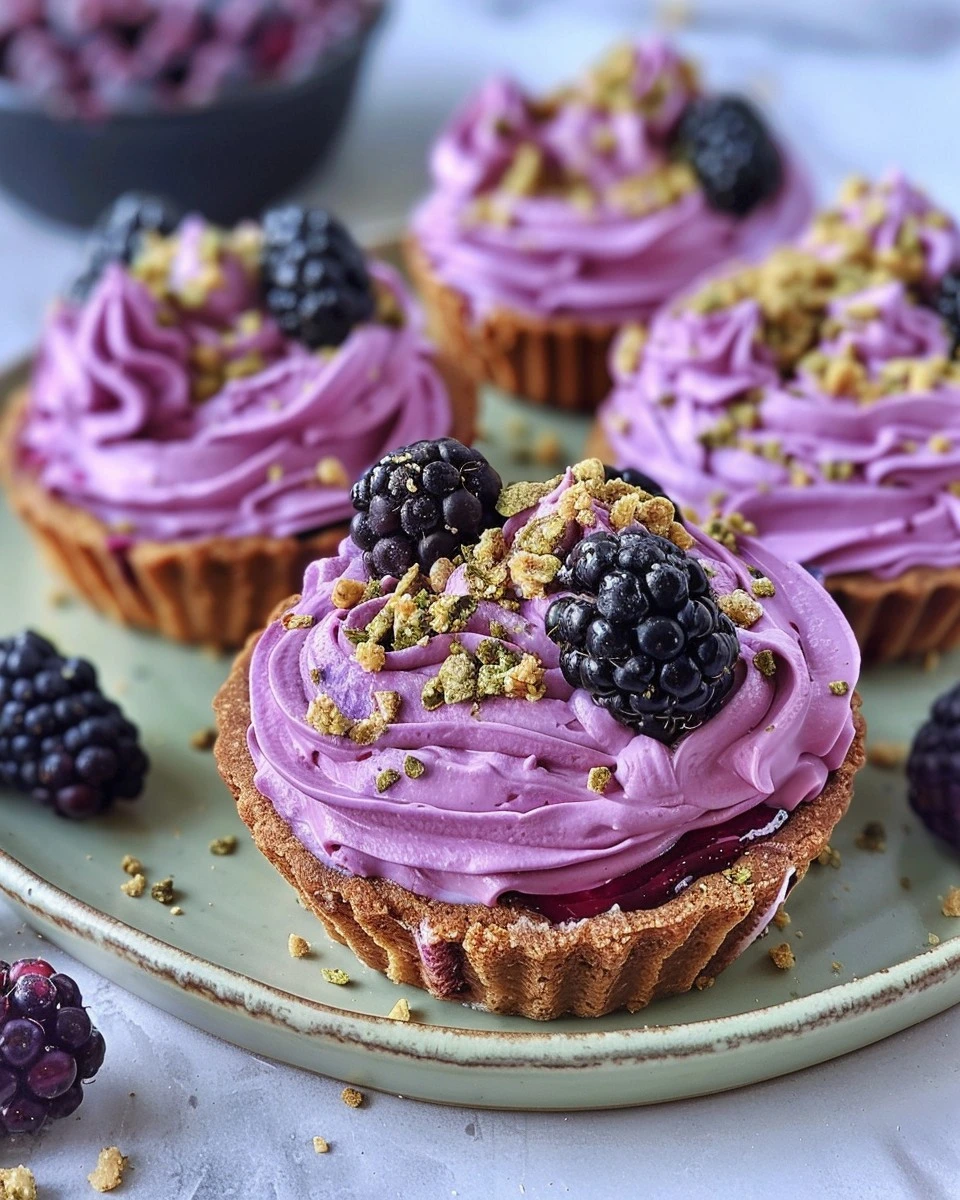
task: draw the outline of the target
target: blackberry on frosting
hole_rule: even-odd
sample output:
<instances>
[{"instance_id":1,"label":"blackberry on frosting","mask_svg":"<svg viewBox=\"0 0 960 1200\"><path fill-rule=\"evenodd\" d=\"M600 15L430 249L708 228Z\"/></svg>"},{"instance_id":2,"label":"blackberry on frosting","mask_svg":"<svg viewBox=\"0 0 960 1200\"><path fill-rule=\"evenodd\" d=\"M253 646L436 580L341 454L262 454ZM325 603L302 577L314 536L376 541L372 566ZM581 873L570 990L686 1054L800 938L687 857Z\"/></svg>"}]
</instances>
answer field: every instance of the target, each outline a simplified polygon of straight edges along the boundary
<instances>
[{"instance_id":1,"label":"blackberry on frosting","mask_svg":"<svg viewBox=\"0 0 960 1200\"><path fill-rule=\"evenodd\" d=\"M106 266L112 262L130 265L140 252L148 234L169 235L175 230L181 218L180 210L170 201L161 197L142 193L130 192L121 195L101 217L90 239L85 269L70 289L73 299L84 300L99 280Z\"/></svg>"}]
</instances>

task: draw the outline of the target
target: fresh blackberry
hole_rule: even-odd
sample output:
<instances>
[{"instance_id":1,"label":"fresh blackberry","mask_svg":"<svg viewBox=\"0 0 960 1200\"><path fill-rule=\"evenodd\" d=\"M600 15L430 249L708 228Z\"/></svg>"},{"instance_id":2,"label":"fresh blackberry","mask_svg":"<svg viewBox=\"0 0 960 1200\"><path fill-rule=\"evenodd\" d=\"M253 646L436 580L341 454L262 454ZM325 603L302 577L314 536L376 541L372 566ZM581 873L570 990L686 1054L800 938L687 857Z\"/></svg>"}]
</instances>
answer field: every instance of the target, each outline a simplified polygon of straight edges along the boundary
<instances>
[{"instance_id":1,"label":"fresh blackberry","mask_svg":"<svg viewBox=\"0 0 960 1200\"><path fill-rule=\"evenodd\" d=\"M83 1084L95 1076L103 1060L105 1044L101 1034L92 1025L76 982L42 959L26 959L11 964L0 962L0 1125L7 1134L37 1132L47 1121L66 1117L76 1110L83 1098Z\"/></svg>"},{"instance_id":2,"label":"fresh blackberry","mask_svg":"<svg viewBox=\"0 0 960 1200\"><path fill-rule=\"evenodd\" d=\"M385 455L353 487L352 500L357 512L351 523L351 537L364 552L364 561L370 578L399 577L417 562L426 572L439 558L456 556L463 546L475 543L484 530L502 523L495 509L502 485L500 476L479 451L469 448L451 437L432 441L421 441Z\"/></svg>"},{"instance_id":3,"label":"fresh blackberry","mask_svg":"<svg viewBox=\"0 0 960 1200\"><path fill-rule=\"evenodd\" d=\"M170 234L176 229L181 217L179 210L169 201L158 196L129 192L120 196L100 219L91 236L88 247L86 268L70 289L71 296L78 301L84 300L97 282L108 264L114 262L129 264L137 257L145 233Z\"/></svg>"},{"instance_id":4,"label":"fresh blackberry","mask_svg":"<svg viewBox=\"0 0 960 1200\"><path fill-rule=\"evenodd\" d=\"M946 272L942 278L938 288L933 297L932 306L941 317L946 325L951 340L951 353L955 352L960 344L960 270Z\"/></svg>"},{"instance_id":5,"label":"fresh blackberry","mask_svg":"<svg viewBox=\"0 0 960 1200\"><path fill-rule=\"evenodd\" d=\"M619 533L596 532L574 546L557 578L558 585L574 594L555 599L546 613L546 632L561 647L560 666L568 684L591 691L595 702L628 727L669 745L716 713L732 687L740 650L736 627L718 608L702 565L665 538L642 531Z\"/></svg>"},{"instance_id":6,"label":"fresh blackberry","mask_svg":"<svg viewBox=\"0 0 960 1200\"><path fill-rule=\"evenodd\" d=\"M94 667L84 659L63 657L51 643L30 630L0 641L0 785L16 789L65 816L83 818L105 811L117 799L132 800L141 793L148 762L138 742L138 731L100 691Z\"/></svg>"},{"instance_id":7,"label":"fresh blackberry","mask_svg":"<svg viewBox=\"0 0 960 1200\"><path fill-rule=\"evenodd\" d=\"M712 208L741 218L773 196L782 184L783 164L778 150L760 115L749 102L738 96L720 95L694 99L687 106L677 127L674 144L678 153L690 163Z\"/></svg>"},{"instance_id":8,"label":"fresh blackberry","mask_svg":"<svg viewBox=\"0 0 960 1200\"><path fill-rule=\"evenodd\" d=\"M910 805L930 831L947 842L960 853L960 683L935 700L929 718L915 736L907 764Z\"/></svg>"},{"instance_id":9,"label":"fresh blackberry","mask_svg":"<svg viewBox=\"0 0 960 1200\"><path fill-rule=\"evenodd\" d=\"M355 325L371 319L374 311L373 290L363 254L345 227L326 210L289 205L268 211L263 218L262 285L266 305L284 334L313 348L341 345Z\"/></svg>"}]
</instances>

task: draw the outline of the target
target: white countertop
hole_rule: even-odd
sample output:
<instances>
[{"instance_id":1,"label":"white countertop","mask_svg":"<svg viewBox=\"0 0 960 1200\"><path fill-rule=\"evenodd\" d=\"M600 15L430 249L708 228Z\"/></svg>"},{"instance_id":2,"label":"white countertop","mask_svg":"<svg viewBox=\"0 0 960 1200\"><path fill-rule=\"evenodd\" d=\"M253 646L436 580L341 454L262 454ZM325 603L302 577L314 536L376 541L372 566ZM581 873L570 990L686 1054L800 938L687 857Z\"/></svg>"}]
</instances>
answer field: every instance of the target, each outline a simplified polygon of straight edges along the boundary
<instances>
[{"instance_id":1,"label":"white countertop","mask_svg":"<svg viewBox=\"0 0 960 1200\"><path fill-rule=\"evenodd\" d=\"M0 1166L24 1161L34 1168L44 1200L94 1196L85 1181L101 1146L118 1143L133 1166L119 1195L145 1200L298 1200L302 1197L356 1200L513 1197L736 1197L745 1200L773 1195L944 1200L960 1195L960 1009L835 1063L739 1092L644 1110L562 1116L445 1109L373 1094L356 1112L339 1102L340 1084L267 1062L198 1033L79 967L74 970L108 1042L107 1066L77 1115L34 1139L0 1147ZM960 211L957 104L960 93L960 0L765 0L693 0L694 23L681 36L716 81L749 87L763 97L809 163L824 198L847 173L901 165L952 211ZM395 228L423 184L423 157L431 134L464 90L493 70L516 70L536 83L558 80L619 35L642 25L649 6L630 0L399 0L368 68L365 89L339 153L315 193L368 237ZM45 304L79 262L78 238L0 202L0 361L26 350L34 339ZM0 907L0 956L11 959L43 950L4 905ZM331 1142L328 1156L313 1153L314 1134Z\"/></svg>"}]
</instances>

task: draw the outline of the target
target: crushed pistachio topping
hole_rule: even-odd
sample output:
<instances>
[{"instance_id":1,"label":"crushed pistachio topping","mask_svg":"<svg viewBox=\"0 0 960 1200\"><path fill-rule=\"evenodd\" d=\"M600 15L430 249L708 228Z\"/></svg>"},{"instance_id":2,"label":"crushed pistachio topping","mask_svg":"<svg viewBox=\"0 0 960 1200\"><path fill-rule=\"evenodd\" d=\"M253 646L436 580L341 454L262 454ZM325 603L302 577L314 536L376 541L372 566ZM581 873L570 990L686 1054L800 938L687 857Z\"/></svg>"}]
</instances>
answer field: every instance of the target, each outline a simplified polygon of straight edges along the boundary
<instances>
[{"instance_id":1,"label":"crushed pistachio topping","mask_svg":"<svg viewBox=\"0 0 960 1200\"><path fill-rule=\"evenodd\" d=\"M771 948L768 952L770 959L776 968L784 971L792 969L796 964L796 958L793 950L789 943L785 942Z\"/></svg>"},{"instance_id":2,"label":"crushed pistachio topping","mask_svg":"<svg viewBox=\"0 0 960 1200\"><path fill-rule=\"evenodd\" d=\"M321 974L326 982L339 986L345 986L350 982L350 978L346 971L340 968L322 968Z\"/></svg>"},{"instance_id":3,"label":"crushed pistachio topping","mask_svg":"<svg viewBox=\"0 0 960 1200\"><path fill-rule=\"evenodd\" d=\"M146 888L146 878L144 874L140 872L136 872L127 882L121 885L121 890L128 896L135 898L142 896Z\"/></svg>"},{"instance_id":4,"label":"crushed pistachio topping","mask_svg":"<svg viewBox=\"0 0 960 1200\"><path fill-rule=\"evenodd\" d=\"M281 625L285 631L310 628L314 625L315 621L314 617L309 614L302 614L291 612L286 612L281 618Z\"/></svg>"},{"instance_id":5,"label":"crushed pistachio topping","mask_svg":"<svg viewBox=\"0 0 960 1200\"><path fill-rule=\"evenodd\" d=\"M545 668L535 655L514 650L497 639L489 638L479 643L475 654L471 654L458 642L451 643L448 653L436 676L426 682L422 690L422 703L429 711L447 704L481 701L492 696L536 701L546 694Z\"/></svg>"},{"instance_id":6,"label":"crushed pistachio topping","mask_svg":"<svg viewBox=\"0 0 960 1200\"><path fill-rule=\"evenodd\" d=\"M361 642L355 648L354 654L357 661L363 670L376 674L384 668L386 657L386 652L383 646L374 642Z\"/></svg>"},{"instance_id":7,"label":"crushed pistachio topping","mask_svg":"<svg viewBox=\"0 0 960 1200\"><path fill-rule=\"evenodd\" d=\"M713 513L703 527L704 533L733 553L738 553L739 546L738 536L754 536L757 532L757 526L738 512L723 513Z\"/></svg>"},{"instance_id":8,"label":"crushed pistachio topping","mask_svg":"<svg viewBox=\"0 0 960 1200\"><path fill-rule=\"evenodd\" d=\"M587 778L587 785L588 789L598 794L603 794L606 790L612 778L612 772L609 767L603 766L596 766L589 770Z\"/></svg>"},{"instance_id":9,"label":"crushed pistachio topping","mask_svg":"<svg viewBox=\"0 0 960 1200\"><path fill-rule=\"evenodd\" d=\"M772 581L766 576L762 576L752 579L750 589L753 595L758 598L770 598L776 595L776 588Z\"/></svg>"},{"instance_id":10,"label":"crushed pistachio topping","mask_svg":"<svg viewBox=\"0 0 960 1200\"><path fill-rule=\"evenodd\" d=\"M298 959L308 956L311 950L310 943L304 938L296 933L291 933L288 938L288 952L291 958Z\"/></svg>"},{"instance_id":11,"label":"crushed pistachio topping","mask_svg":"<svg viewBox=\"0 0 960 1200\"><path fill-rule=\"evenodd\" d=\"M212 855L217 856L227 856L233 854L237 846L237 837L233 834L214 839L209 844L209 850Z\"/></svg>"},{"instance_id":12,"label":"crushed pistachio topping","mask_svg":"<svg viewBox=\"0 0 960 1200\"><path fill-rule=\"evenodd\" d=\"M776 673L777 669L776 659L772 651L767 648L756 653L753 657L753 661L754 665L761 674L768 678L772 678Z\"/></svg>"},{"instance_id":13,"label":"crushed pistachio topping","mask_svg":"<svg viewBox=\"0 0 960 1200\"><path fill-rule=\"evenodd\" d=\"M416 757L408 754L404 759L403 766L404 774L411 779L420 779L424 774L426 769L424 763Z\"/></svg>"},{"instance_id":14,"label":"crushed pistachio topping","mask_svg":"<svg viewBox=\"0 0 960 1200\"><path fill-rule=\"evenodd\" d=\"M343 463L335 457L328 456L319 460L316 467L316 478L321 485L329 487L346 488L350 482L348 473Z\"/></svg>"},{"instance_id":15,"label":"crushed pistachio topping","mask_svg":"<svg viewBox=\"0 0 960 1200\"><path fill-rule=\"evenodd\" d=\"M391 723L397 719L401 710L402 699L399 693L395 691L374 691L374 702L377 709L386 722Z\"/></svg>"},{"instance_id":16,"label":"crushed pistachio topping","mask_svg":"<svg viewBox=\"0 0 960 1200\"><path fill-rule=\"evenodd\" d=\"M331 600L335 607L342 610L352 609L365 599L366 585L360 581L341 577L336 583L331 594Z\"/></svg>"},{"instance_id":17,"label":"crushed pistachio topping","mask_svg":"<svg viewBox=\"0 0 960 1200\"><path fill-rule=\"evenodd\" d=\"M392 768L387 768L380 771L376 777L375 784L377 792L381 794L385 792L397 782L401 779L400 773Z\"/></svg>"},{"instance_id":18,"label":"crushed pistachio topping","mask_svg":"<svg viewBox=\"0 0 960 1200\"><path fill-rule=\"evenodd\" d=\"M886 849L886 830L882 822L875 820L866 823L854 841L858 848L875 853L883 853Z\"/></svg>"},{"instance_id":19,"label":"crushed pistachio topping","mask_svg":"<svg viewBox=\"0 0 960 1200\"><path fill-rule=\"evenodd\" d=\"M844 696L848 694L849 690L849 684L843 680L831 681L828 685L829 691L836 696Z\"/></svg>"},{"instance_id":20,"label":"crushed pistachio topping","mask_svg":"<svg viewBox=\"0 0 960 1200\"><path fill-rule=\"evenodd\" d=\"M172 877L167 877L156 882L152 885L150 893L152 898L158 902L165 905L171 904L174 898L174 889Z\"/></svg>"},{"instance_id":21,"label":"crushed pistachio topping","mask_svg":"<svg viewBox=\"0 0 960 1200\"><path fill-rule=\"evenodd\" d=\"M717 597L718 607L737 625L743 628L748 628L755 624L763 615L763 607L742 588L738 588L731 593Z\"/></svg>"},{"instance_id":22,"label":"crushed pistachio topping","mask_svg":"<svg viewBox=\"0 0 960 1200\"><path fill-rule=\"evenodd\" d=\"M311 701L307 711L306 720L318 733L335 736L347 736L354 722L344 714L328 694L322 693Z\"/></svg>"}]
</instances>

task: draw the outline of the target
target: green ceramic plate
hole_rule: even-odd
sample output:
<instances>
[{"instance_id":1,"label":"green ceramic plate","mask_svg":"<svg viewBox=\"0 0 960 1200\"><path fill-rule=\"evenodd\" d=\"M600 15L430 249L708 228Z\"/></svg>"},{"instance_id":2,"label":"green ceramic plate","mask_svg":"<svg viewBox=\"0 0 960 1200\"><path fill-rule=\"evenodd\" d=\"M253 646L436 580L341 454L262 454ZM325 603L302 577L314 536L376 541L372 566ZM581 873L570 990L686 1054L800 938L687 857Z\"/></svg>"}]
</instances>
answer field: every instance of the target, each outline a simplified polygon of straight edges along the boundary
<instances>
[{"instance_id":1,"label":"green ceramic plate","mask_svg":"<svg viewBox=\"0 0 960 1200\"><path fill-rule=\"evenodd\" d=\"M795 970L778 972L768 957L769 938L754 945L711 989L659 1003L641 1014L540 1024L483 1013L393 985L332 942L251 844L209 756L191 746L190 736L211 725L210 699L227 672L228 661L118 629L80 605L56 605L55 586L10 514L0 507L0 633L29 624L101 664L104 681L142 727L154 766L144 799L92 824L68 824L14 796L0 796L0 887L38 928L87 964L167 1011L250 1050L367 1086L431 1100L489 1107L573 1109L637 1104L714 1092L796 1070L867 1045L960 1001L960 922L940 915L940 897L960 880L960 862L938 847L907 813L901 772L864 769L850 815L836 835L841 867L816 867L790 900L791 926L775 940L789 937L798 958ZM585 431L582 423L532 414L493 394L485 399L486 450L506 475L553 473L552 464L528 465L531 451L545 460L559 437L559 458L576 452ZM909 740L933 696L957 675L960 657L929 673L900 667L871 675L862 688L872 739ZM129 852L144 861L151 879L174 876L182 917L145 896L134 900L121 893L121 857ZM888 836L884 854L856 848L856 834L870 818L883 820ZM214 858L207 844L231 832L240 839L234 856ZM291 931L314 943L311 956L293 961L286 948ZM415 1018L409 1025L384 1019L400 996L407 996ZM343 988L325 982L321 967L342 967L352 978Z\"/></svg>"}]
</instances>

